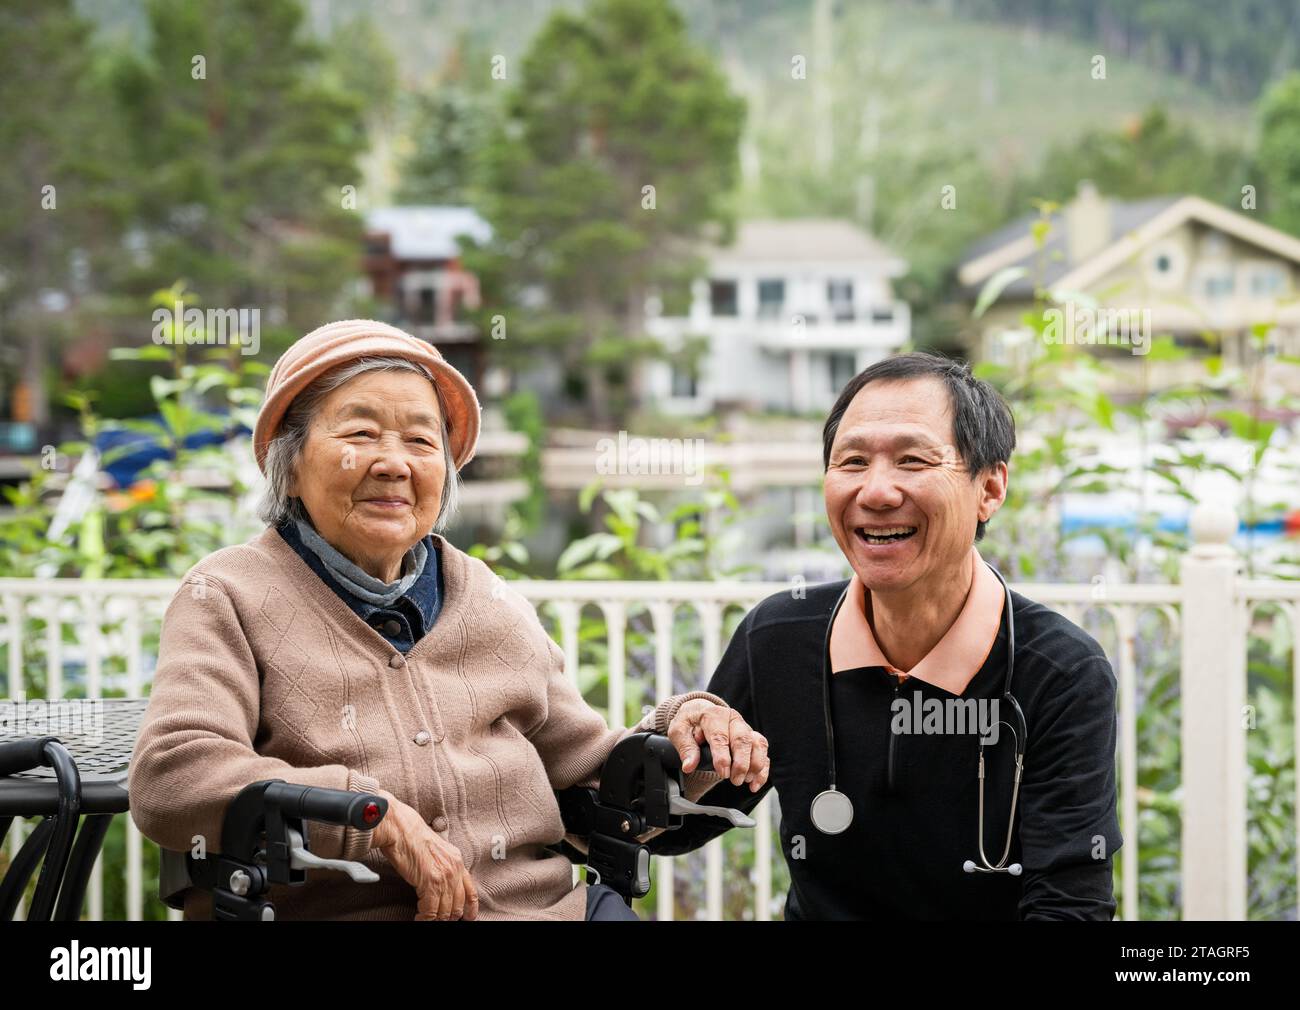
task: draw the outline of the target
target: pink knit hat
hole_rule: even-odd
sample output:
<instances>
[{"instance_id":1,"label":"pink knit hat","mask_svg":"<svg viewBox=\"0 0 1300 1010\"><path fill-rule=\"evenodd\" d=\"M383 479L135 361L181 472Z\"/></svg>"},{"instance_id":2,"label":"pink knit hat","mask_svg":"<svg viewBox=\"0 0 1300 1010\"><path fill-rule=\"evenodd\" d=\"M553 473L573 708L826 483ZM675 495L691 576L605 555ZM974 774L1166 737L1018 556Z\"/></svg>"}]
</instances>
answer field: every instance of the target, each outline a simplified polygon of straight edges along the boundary
<instances>
[{"instance_id":1,"label":"pink knit hat","mask_svg":"<svg viewBox=\"0 0 1300 1010\"><path fill-rule=\"evenodd\" d=\"M480 408L472 387L458 371L446 362L434 346L386 323L372 320L343 320L326 324L300 338L285 351L272 370L267 382L265 397L257 418L253 434L254 453L259 466L263 471L268 444L276 435L281 422L294 397L318 377L347 362L366 356L400 357L424 365L434 376L445 412L452 453L458 470L473 458L480 427Z\"/></svg>"}]
</instances>

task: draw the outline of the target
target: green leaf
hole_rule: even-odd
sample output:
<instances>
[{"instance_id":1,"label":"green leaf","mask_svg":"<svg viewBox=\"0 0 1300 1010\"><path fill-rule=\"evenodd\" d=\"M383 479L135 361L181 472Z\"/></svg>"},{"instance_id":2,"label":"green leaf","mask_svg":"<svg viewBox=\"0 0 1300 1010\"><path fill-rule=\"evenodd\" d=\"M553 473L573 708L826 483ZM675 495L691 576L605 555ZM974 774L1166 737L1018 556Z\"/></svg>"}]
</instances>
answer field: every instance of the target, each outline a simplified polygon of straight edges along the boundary
<instances>
[{"instance_id":1,"label":"green leaf","mask_svg":"<svg viewBox=\"0 0 1300 1010\"><path fill-rule=\"evenodd\" d=\"M167 428L157 422L143 419L126 419L115 423L115 427L122 429L150 435L161 440L165 443L170 439L171 434Z\"/></svg>"},{"instance_id":2,"label":"green leaf","mask_svg":"<svg viewBox=\"0 0 1300 1010\"><path fill-rule=\"evenodd\" d=\"M659 513L652 503L645 501L637 501L635 506L636 512L649 522L655 523L659 522Z\"/></svg>"},{"instance_id":3,"label":"green leaf","mask_svg":"<svg viewBox=\"0 0 1300 1010\"><path fill-rule=\"evenodd\" d=\"M584 514L589 513L596 496L602 492L604 482L597 478L583 487L580 493L578 502L580 511Z\"/></svg>"},{"instance_id":4,"label":"green leaf","mask_svg":"<svg viewBox=\"0 0 1300 1010\"><path fill-rule=\"evenodd\" d=\"M109 356L111 360L134 360L157 361L170 361L174 354L168 347L159 345L147 345L142 347L132 348L124 348L120 347L110 349Z\"/></svg>"},{"instance_id":5,"label":"green leaf","mask_svg":"<svg viewBox=\"0 0 1300 1010\"><path fill-rule=\"evenodd\" d=\"M622 540L605 533L596 533L572 542L561 554L556 564L557 570L562 573L569 572L599 555L602 560L608 557L622 546Z\"/></svg>"},{"instance_id":6,"label":"green leaf","mask_svg":"<svg viewBox=\"0 0 1300 1010\"><path fill-rule=\"evenodd\" d=\"M1092 415L1103 427L1111 431L1115 430L1114 419L1114 406L1109 397L1104 393L1097 393L1092 404Z\"/></svg>"},{"instance_id":7,"label":"green leaf","mask_svg":"<svg viewBox=\"0 0 1300 1010\"><path fill-rule=\"evenodd\" d=\"M172 395L185 389L189 384L183 379L168 379L162 376L150 376L150 391L156 402L160 403Z\"/></svg>"},{"instance_id":8,"label":"green leaf","mask_svg":"<svg viewBox=\"0 0 1300 1010\"><path fill-rule=\"evenodd\" d=\"M1002 269L993 275L982 288L972 311L972 318L980 318L1007 286L1026 275L1027 271L1024 267L1015 266Z\"/></svg>"},{"instance_id":9,"label":"green leaf","mask_svg":"<svg viewBox=\"0 0 1300 1010\"><path fill-rule=\"evenodd\" d=\"M1146 356L1149 361L1161 362L1186 359L1189 355L1189 351L1178 346L1172 336L1162 335L1152 341ZM1221 367L1221 359L1216 359L1217 365ZM1207 368L1211 367L1207 363Z\"/></svg>"}]
</instances>

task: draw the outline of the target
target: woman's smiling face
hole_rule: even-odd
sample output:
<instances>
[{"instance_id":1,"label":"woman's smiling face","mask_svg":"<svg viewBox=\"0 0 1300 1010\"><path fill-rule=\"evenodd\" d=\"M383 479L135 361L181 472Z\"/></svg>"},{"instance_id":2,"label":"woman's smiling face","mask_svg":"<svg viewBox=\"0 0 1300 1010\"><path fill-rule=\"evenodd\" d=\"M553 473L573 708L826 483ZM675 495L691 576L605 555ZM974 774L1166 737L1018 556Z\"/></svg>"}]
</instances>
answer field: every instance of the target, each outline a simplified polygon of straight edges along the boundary
<instances>
[{"instance_id":1,"label":"woman's smiling face","mask_svg":"<svg viewBox=\"0 0 1300 1010\"><path fill-rule=\"evenodd\" d=\"M398 578L402 555L434 528L447 475L442 438L442 416L432 383L424 376L407 370L379 370L360 374L327 395L313 419L288 493L301 500L320 536L370 574L388 583Z\"/></svg>"},{"instance_id":2,"label":"woman's smiling face","mask_svg":"<svg viewBox=\"0 0 1300 1010\"><path fill-rule=\"evenodd\" d=\"M956 448L949 393L941 380L929 377L911 380L872 382L862 388L845 411L836 432L824 481L825 502L833 537L863 584L874 592L904 590L930 578L947 578L971 550L977 522L994 514L1005 496L1007 470L1003 463L981 479L973 479Z\"/></svg>"}]
</instances>

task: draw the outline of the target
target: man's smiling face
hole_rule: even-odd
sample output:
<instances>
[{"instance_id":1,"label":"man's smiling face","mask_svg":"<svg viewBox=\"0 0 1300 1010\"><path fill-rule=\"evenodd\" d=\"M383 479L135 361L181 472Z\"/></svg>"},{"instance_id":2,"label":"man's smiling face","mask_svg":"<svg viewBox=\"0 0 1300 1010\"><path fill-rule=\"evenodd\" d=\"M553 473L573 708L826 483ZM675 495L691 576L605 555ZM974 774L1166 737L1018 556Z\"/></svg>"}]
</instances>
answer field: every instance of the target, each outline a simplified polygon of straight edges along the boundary
<instances>
[{"instance_id":1,"label":"man's smiling face","mask_svg":"<svg viewBox=\"0 0 1300 1010\"><path fill-rule=\"evenodd\" d=\"M972 548L977 521L989 518L1005 498L1006 466L1002 463L976 481L964 464L955 444L950 396L942 380L928 376L920 379L871 381L858 392L843 415L835 435L824 480L824 496L832 534L861 582L871 591L901 591L930 579L947 579Z\"/></svg>"}]
</instances>

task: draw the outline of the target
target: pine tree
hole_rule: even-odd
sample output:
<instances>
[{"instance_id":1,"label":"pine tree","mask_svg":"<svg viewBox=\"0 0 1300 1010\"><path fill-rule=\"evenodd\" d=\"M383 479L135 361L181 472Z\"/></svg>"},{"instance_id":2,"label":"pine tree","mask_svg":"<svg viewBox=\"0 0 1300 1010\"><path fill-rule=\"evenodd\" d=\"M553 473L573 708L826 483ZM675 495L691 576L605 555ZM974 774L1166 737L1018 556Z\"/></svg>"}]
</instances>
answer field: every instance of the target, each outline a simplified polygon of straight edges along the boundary
<instances>
[{"instance_id":1,"label":"pine tree","mask_svg":"<svg viewBox=\"0 0 1300 1010\"><path fill-rule=\"evenodd\" d=\"M4 154L4 170L0 172L0 394L12 413L19 382L27 400L24 413L39 425L49 421L50 407L46 393L46 371L52 366L64 325L41 305L42 292L56 292L76 298L87 281L85 269L74 269L73 257L86 246L113 236L120 208L115 201L108 108L95 84L96 64L91 25L76 14L72 0L9 0L0 6L0 36L5 50L0 65L0 149Z\"/></svg>"},{"instance_id":2,"label":"pine tree","mask_svg":"<svg viewBox=\"0 0 1300 1010\"><path fill-rule=\"evenodd\" d=\"M1293 73L1276 84L1265 94L1260 104L1260 134L1258 160L1265 184L1261 192L1261 204L1267 211L1270 223L1300 237L1300 73Z\"/></svg>"},{"instance_id":3,"label":"pine tree","mask_svg":"<svg viewBox=\"0 0 1300 1010\"><path fill-rule=\"evenodd\" d=\"M361 180L357 160L366 147L366 97L343 82L305 32L298 0L151 0L148 9L151 43L146 55L124 58L115 80L132 144L133 169L139 182L138 222L147 233L151 260L143 290L163 289L181 277L211 306L268 308L296 329L318 323L338 307L339 294L359 271Z\"/></svg>"},{"instance_id":4,"label":"pine tree","mask_svg":"<svg viewBox=\"0 0 1300 1010\"><path fill-rule=\"evenodd\" d=\"M505 311L510 344L549 348L579 382L593 421L608 425L637 405L638 364L657 349L644 333L644 300L653 287L678 281L699 264L693 253L703 239L725 239L731 227L729 201L738 175L738 144L744 117L744 102L731 94L721 70L689 39L682 17L668 0L593 0L582 13L555 13L535 38L517 71L500 62L508 92L502 122L485 149L485 214L494 229L497 264L471 256L470 264L489 280L500 274L514 300L530 285L545 292L546 308Z\"/></svg>"}]
</instances>

